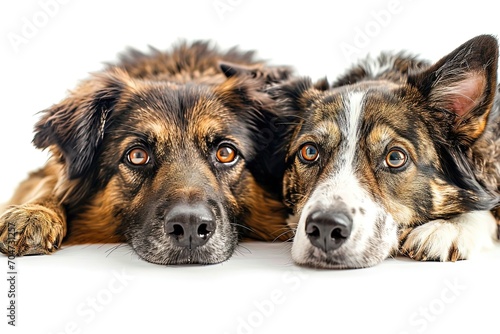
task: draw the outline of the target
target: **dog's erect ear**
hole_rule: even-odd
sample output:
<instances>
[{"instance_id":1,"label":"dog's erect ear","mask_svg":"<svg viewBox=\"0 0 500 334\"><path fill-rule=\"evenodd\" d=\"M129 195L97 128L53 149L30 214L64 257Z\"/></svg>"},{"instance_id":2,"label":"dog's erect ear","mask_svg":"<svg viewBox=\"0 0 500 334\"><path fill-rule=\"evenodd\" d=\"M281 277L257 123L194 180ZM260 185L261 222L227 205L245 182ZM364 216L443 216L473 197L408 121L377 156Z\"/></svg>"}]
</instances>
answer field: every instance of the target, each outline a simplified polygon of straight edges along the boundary
<instances>
[{"instance_id":1,"label":"dog's erect ear","mask_svg":"<svg viewBox=\"0 0 500 334\"><path fill-rule=\"evenodd\" d=\"M284 66L272 66L252 65L252 66L236 64L224 61L220 61L219 66L221 70L227 78L238 76L244 76L253 78L258 79L263 79L266 84L277 83L281 82L288 79L291 75L292 71L291 68Z\"/></svg>"},{"instance_id":2,"label":"dog's erect ear","mask_svg":"<svg viewBox=\"0 0 500 334\"><path fill-rule=\"evenodd\" d=\"M62 153L67 166L69 178L79 178L87 171L94 161L95 155L102 141L107 122L122 92L125 84L119 77L118 73L107 73L94 76L83 83L64 100L41 112L42 116L35 126L35 135L33 141L34 145L42 150L55 145Z\"/></svg>"},{"instance_id":3,"label":"dog's erect ear","mask_svg":"<svg viewBox=\"0 0 500 334\"><path fill-rule=\"evenodd\" d=\"M498 42L493 36L483 35L474 38L465 43L423 72L410 76L408 82L416 86L426 99L431 109L452 113L454 121L451 125L452 136L461 145L470 145L481 135L484 130L495 95L498 57Z\"/></svg>"}]
</instances>

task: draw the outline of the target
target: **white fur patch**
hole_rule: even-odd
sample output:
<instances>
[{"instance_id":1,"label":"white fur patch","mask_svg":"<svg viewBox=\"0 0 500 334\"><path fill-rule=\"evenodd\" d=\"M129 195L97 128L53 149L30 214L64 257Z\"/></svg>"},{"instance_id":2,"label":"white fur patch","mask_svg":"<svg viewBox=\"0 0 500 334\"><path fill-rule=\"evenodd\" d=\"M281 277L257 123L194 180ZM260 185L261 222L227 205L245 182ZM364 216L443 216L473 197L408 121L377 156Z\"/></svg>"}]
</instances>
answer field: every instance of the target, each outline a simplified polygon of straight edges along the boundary
<instances>
[{"instance_id":1,"label":"white fur patch","mask_svg":"<svg viewBox=\"0 0 500 334\"><path fill-rule=\"evenodd\" d=\"M497 227L495 217L488 211L476 211L474 212L466 213L449 220L437 220L431 221L415 228L411 231L402 247L405 253L418 260L434 259L442 261L450 261L450 251L454 249L458 250L458 259L469 259L483 249L492 247Z\"/></svg>"},{"instance_id":2,"label":"white fur patch","mask_svg":"<svg viewBox=\"0 0 500 334\"><path fill-rule=\"evenodd\" d=\"M345 129L341 129L341 131L346 133L346 142L347 146L344 152L340 153L345 157L345 161L346 165L339 168L342 170L347 169L345 170L352 173L352 166L357 149L360 122L362 118L364 99L364 93L358 92L349 94L347 98L344 102L347 108L346 113L348 116L348 123Z\"/></svg>"},{"instance_id":3,"label":"white fur patch","mask_svg":"<svg viewBox=\"0 0 500 334\"><path fill-rule=\"evenodd\" d=\"M384 259L397 244L397 238L396 225L378 204L372 200L365 185L360 183L354 166L356 155L358 151L359 129L362 118L365 94L357 91L344 96L345 117L338 123L343 139L339 149L338 157L335 161L335 170L321 183L317 185L303 208L298 222L292 250L292 258L297 262L322 267L330 267L335 266L321 260L334 254L326 254L312 245L305 231L307 217L315 210L331 210L341 202L352 216L353 223L350 237L346 241L341 247L334 251L340 266L347 267L360 267L373 265L372 260L378 262ZM373 239L376 234L376 225L379 220L383 226L378 227L381 237L374 242L385 245L384 249L377 248L377 254L365 254L369 249L373 249ZM311 254L315 254L315 259L311 259Z\"/></svg>"}]
</instances>

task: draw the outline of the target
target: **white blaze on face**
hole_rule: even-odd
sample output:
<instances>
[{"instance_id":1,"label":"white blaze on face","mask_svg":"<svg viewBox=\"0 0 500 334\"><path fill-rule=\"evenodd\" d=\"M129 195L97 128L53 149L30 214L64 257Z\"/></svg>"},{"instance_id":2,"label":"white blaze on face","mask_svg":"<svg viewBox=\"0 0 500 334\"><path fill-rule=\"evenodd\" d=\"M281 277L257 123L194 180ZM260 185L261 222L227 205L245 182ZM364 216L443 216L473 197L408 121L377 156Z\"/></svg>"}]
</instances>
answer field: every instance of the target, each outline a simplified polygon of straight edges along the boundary
<instances>
[{"instance_id":1,"label":"white blaze on face","mask_svg":"<svg viewBox=\"0 0 500 334\"><path fill-rule=\"evenodd\" d=\"M384 210L369 197L368 185L361 183L356 173L356 158L358 150L359 130L363 115L364 93L356 92L344 96L344 117L339 119L339 126L342 137L336 159L329 161L336 165L330 175L316 186L301 212L292 249L292 257L298 263L307 263L310 259L310 253L317 254L323 252L312 245L305 231L306 218L317 209L327 211L331 208L335 207L335 203L342 202L346 205L353 219L353 224L351 234L344 244L336 252L341 252L356 257L363 257L363 252L370 243L370 239L374 236L376 222L382 219L386 220L384 224L394 225L390 216L386 216ZM396 235L395 228L389 233ZM313 263L320 266L320 263Z\"/></svg>"}]
</instances>

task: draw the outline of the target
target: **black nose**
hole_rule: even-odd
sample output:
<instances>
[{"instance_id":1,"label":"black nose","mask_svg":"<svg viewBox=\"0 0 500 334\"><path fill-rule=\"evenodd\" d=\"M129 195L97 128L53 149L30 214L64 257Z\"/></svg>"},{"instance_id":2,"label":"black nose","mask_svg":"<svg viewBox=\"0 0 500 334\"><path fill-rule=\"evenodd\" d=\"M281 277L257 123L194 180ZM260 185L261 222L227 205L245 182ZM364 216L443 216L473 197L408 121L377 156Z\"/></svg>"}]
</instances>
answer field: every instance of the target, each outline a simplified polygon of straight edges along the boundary
<instances>
[{"instance_id":1,"label":"black nose","mask_svg":"<svg viewBox=\"0 0 500 334\"><path fill-rule=\"evenodd\" d=\"M352 219L350 215L339 213L324 211L316 211L307 216L305 230L309 239L314 246L321 249L326 252L337 249L344 243L351 233L352 225Z\"/></svg>"},{"instance_id":2,"label":"black nose","mask_svg":"<svg viewBox=\"0 0 500 334\"><path fill-rule=\"evenodd\" d=\"M165 217L165 229L167 234L170 235L174 243L178 246L193 249L203 245L210 239L216 228L215 218L210 208L203 204L197 203L199 204L178 204L171 208Z\"/></svg>"}]
</instances>

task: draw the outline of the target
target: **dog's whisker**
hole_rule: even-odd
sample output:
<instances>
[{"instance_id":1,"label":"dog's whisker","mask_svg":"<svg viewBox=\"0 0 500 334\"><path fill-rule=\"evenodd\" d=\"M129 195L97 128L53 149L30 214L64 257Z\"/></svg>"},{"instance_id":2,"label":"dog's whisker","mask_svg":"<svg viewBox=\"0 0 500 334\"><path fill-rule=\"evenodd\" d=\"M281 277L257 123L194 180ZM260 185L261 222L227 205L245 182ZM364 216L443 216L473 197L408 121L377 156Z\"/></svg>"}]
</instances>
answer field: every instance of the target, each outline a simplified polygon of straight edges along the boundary
<instances>
[{"instance_id":1,"label":"dog's whisker","mask_svg":"<svg viewBox=\"0 0 500 334\"><path fill-rule=\"evenodd\" d=\"M272 242L276 242L277 241L283 236L288 235L286 234L290 234L294 235L293 234L292 230L290 229L285 229L285 231L284 231L277 236L277 237L272 240ZM294 238L293 237L292 235L292 237L288 238L287 241Z\"/></svg>"},{"instance_id":2,"label":"dog's whisker","mask_svg":"<svg viewBox=\"0 0 500 334\"><path fill-rule=\"evenodd\" d=\"M131 250L127 244L118 244L108 248L105 252L105 253L107 253L107 257L108 256L115 251L121 248L129 248L127 249Z\"/></svg>"},{"instance_id":3,"label":"dog's whisker","mask_svg":"<svg viewBox=\"0 0 500 334\"><path fill-rule=\"evenodd\" d=\"M256 232L254 229L248 226L241 224L233 222L229 223L234 226L242 228L248 230L248 231L253 233Z\"/></svg>"},{"instance_id":4,"label":"dog's whisker","mask_svg":"<svg viewBox=\"0 0 500 334\"><path fill-rule=\"evenodd\" d=\"M239 254L244 255L244 253L240 250L242 249L246 251L248 255L249 254L253 253L251 251L251 250L240 243L238 246L237 248L236 246L235 252L236 250Z\"/></svg>"}]
</instances>

